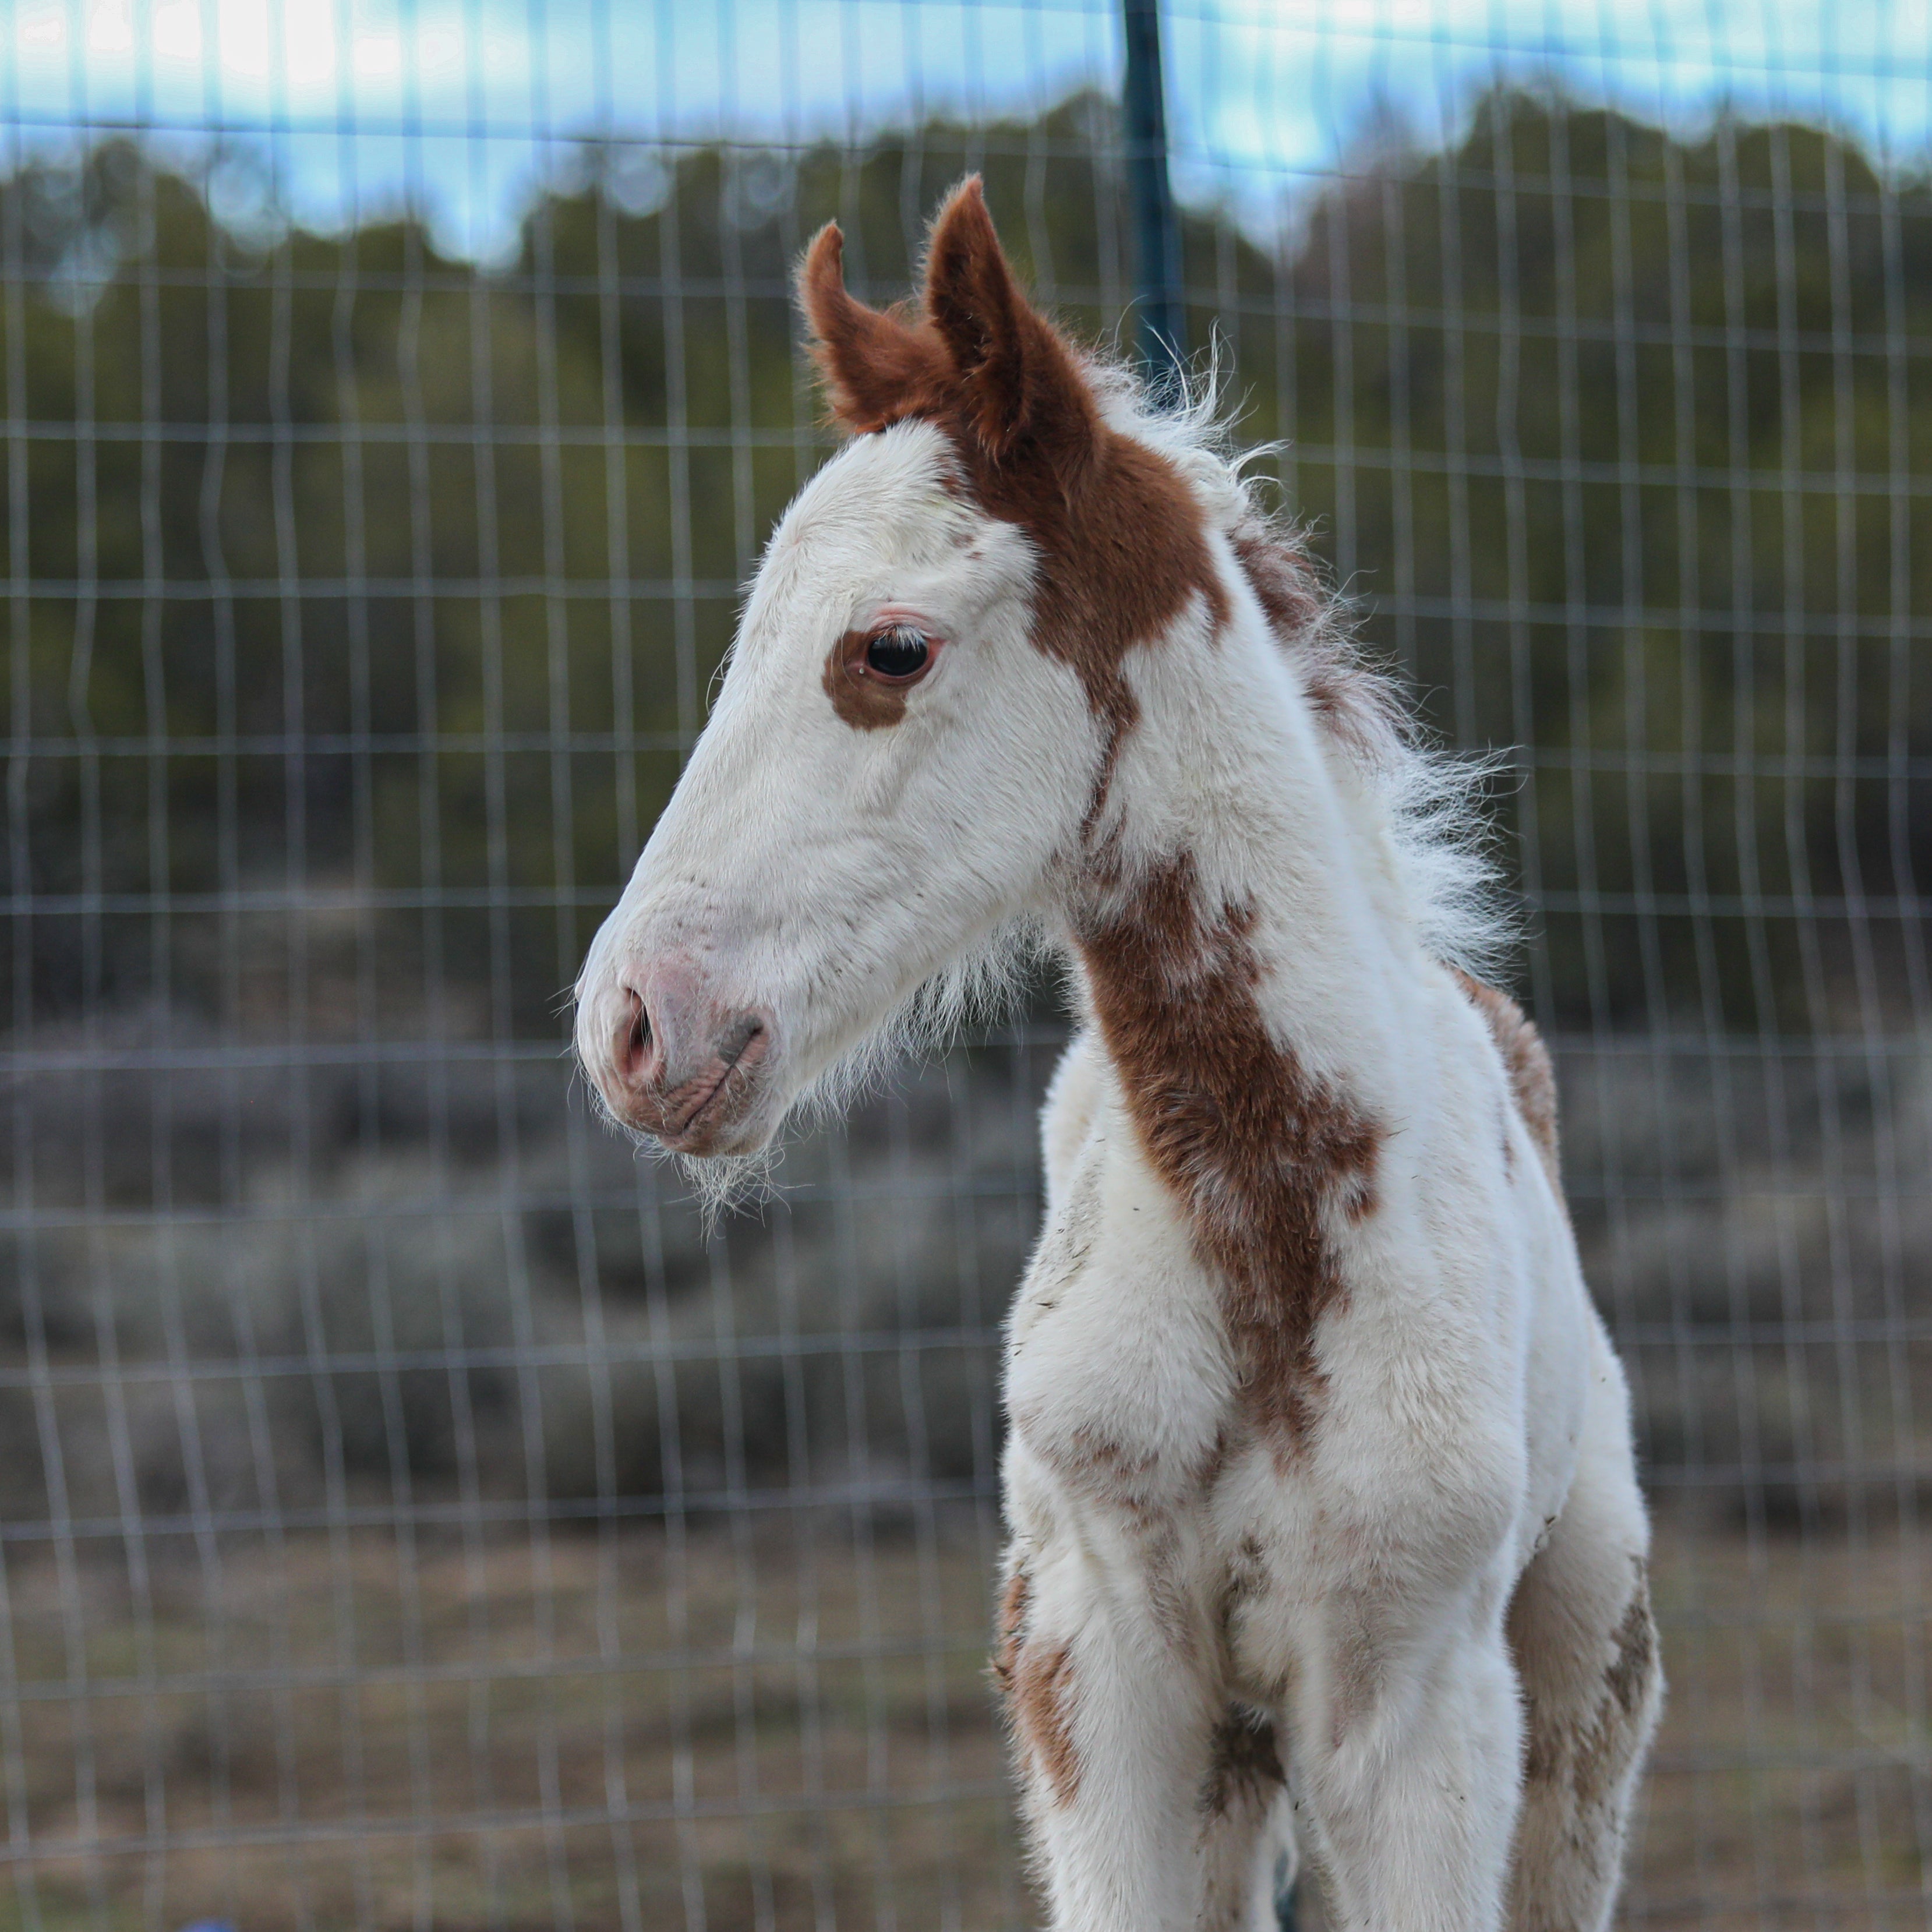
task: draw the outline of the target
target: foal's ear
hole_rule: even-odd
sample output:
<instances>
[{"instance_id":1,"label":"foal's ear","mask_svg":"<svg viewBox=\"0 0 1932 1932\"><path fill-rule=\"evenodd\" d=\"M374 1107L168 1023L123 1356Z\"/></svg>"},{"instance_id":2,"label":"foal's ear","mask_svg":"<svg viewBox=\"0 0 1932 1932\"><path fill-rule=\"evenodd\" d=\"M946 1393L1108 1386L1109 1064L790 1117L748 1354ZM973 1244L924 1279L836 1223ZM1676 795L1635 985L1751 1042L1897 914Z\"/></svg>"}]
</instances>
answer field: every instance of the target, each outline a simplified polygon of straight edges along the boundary
<instances>
[{"instance_id":1,"label":"foal's ear","mask_svg":"<svg viewBox=\"0 0 1932 1932\"><path fill-rule=\"evenodd\" d=\"M934 221L929 245L925 295L926 315L949 353L970 419L985 448L997 458L1025 437L1060 446L1089 432L1094 417L1091 394L1066 345L1052 323L1031 307L1015 279L987 209L980 177L968 176L950 195Z\"/></svg>"},{"instance_id":2,"label":"foal's ear","mask_svg":"<svg viewBox=\"0 0 1932 1932\"><path fill-rule=\"evenodd\" d=\"M849 295L842 276L842 234L836 223L827 223L812 242L796 275L797 297L814 340L812 353L825 380L833 417L856 433L874 431L902 417L930 412L947 386L949 374L943 352L928 331L912 328L895 315L873 310Z\"/></svg>"}]
</instances>

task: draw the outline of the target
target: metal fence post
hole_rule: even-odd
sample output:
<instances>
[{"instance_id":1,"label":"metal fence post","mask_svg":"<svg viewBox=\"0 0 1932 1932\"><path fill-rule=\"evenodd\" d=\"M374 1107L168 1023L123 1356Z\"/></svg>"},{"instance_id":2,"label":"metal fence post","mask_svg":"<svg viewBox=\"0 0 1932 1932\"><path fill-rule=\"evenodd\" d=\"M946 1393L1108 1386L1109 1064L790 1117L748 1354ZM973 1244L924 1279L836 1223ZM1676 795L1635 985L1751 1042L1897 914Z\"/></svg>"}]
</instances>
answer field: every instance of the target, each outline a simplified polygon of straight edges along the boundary
<instances>
[{"instance_id":1,"label":"metal fence post","mask_svg":"<svg viewBox=\"0 0 1932 1932\"><path fill-rule=\"evenodd\" d=\"M1137 346L1141 361L1150 372L1164 376L1186 353L1179 244L1168 176L1158 0L1123 0L1126 70L1124 95L1127 168L1138 256Z\"/></svg>"}]
</instances>

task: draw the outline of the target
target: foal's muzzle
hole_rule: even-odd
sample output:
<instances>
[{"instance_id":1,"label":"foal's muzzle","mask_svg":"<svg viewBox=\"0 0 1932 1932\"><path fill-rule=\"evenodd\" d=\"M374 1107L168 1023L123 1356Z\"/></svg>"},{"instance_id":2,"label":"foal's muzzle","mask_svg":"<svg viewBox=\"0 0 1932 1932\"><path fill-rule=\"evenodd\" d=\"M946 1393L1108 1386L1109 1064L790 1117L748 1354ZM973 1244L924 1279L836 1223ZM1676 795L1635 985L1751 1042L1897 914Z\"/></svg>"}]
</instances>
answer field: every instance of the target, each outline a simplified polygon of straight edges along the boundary
<instances>
[{"instance_id":1,"label":"foal's muzzle","mask_svg":"<svg viewBox=\"0 0 1932 1932\"><path fill-rule=\"evenodd\" d=\"M650 1135L673 1151L698 1156L748 1151L764 1138L752 1128L775 1044L772 1017L762 1010L723 1005L706 992L694 972L680 962L657 962L635 973L614 974L603 986L586 990L578 1029L580 1056L606 1106L620 1122Z\"/></svg>"}]
</instances>

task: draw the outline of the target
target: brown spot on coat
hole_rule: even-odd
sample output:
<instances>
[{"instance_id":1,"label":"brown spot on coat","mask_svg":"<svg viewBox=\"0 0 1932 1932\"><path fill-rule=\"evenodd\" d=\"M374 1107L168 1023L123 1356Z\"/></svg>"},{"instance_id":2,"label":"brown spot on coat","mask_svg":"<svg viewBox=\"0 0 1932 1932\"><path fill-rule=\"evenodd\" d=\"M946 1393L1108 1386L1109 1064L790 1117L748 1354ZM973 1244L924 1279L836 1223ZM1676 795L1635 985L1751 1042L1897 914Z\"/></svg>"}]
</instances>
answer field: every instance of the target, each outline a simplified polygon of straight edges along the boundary
<instances>
[{"instance_id":1,"label":"brown spot on coat","mask_svg":"<svg viewBox=\"0 0 1932 1932\"><path fill-rule=\"evenodd\" d=\"M844 287L840 231L829 224L812 242L800 269L797 287L835 419L862 434L908 419L928 420L947 434L967 489L986 513L1023 530L1037 555L1031 634L1036 646L1075 670L1103 730L1088 829L1102 808L1120 740L1135 723L1137 710L1122 666L1130 647L1160 636L1196 598L1216 628L1228 616L1228 595L1209 546L1201 507L1184 478L1160 453L1106 423L1077 351L1022 293L999 244L976 176L949 196L932 229L922 309L876 311L854 300Z\"/></svg>"},{"instance_id":2,"label":"brown spot on coat","mask_svg":"<svg viewBox=\"0 0 1932 1932\"><path fill-rule=\"evenodd\" d=\"M1486 1022L1504 1062L1518 1111L1536 1144L1552 1183L1561 1193L1557 1094L1553 1068L1538 1029L1510 996L1459 970L1455 976Z\"/></svg>"},{"instance_id":3,"label":"brown spot on coat","mask_svg":"<svg viewBox=\"0 0 1932 1932\"><path fill-rule=\"evenodd\" d=\"M1060 1803L1070 1802L1078 1790L1081 1766L1072 1728L1075 1689L1070 1647L1028 1642L1026 1628L1030 1604L1030 1579L1024 1565L1016 1565L1006 1580L996 1614L996 1641L992 1667L995 1683L1002 1694L1015 1739L1046 1777L1051 1794Z\"/></svg>"},{"instance_id":4,"label":"brown spot on coat","mask_svg":"<svg viewBox=\"0 0 1932 1932\"><path fill-rule=\"evenodd\" d=\"M1030 1577L1024 1566L1016 1564L1010 1574L1000 1596L996 1616L996 1641L991 1666L995 1682L1004 1696L1012 1696L1030 1595Z\"/></svg>"},{"instance_id":5,"label":"brown spot on coat","mask_svg":"<svg viewBox=\"0 0 1932 1932\"><path fill-rule=\"evenodd\" d=\"M1636 1585L1620 1625L1612 1637L1612 1653L1604 1676L1604 1694L1592 1722L1570 1740L1568 1754L1572 1790L1580 1813L1609 1804L1630 1766L1643 1736L1649 1702L1658 1690L1659 1680L1656 1634L1646 1577L1640 1565Z\"/></svg>"},{"instance_id":6,"label":"brown spot on coat","mask_svg":"<svg viewBox=\"0 0 1932 1932\"><path fill-rule=\"evenodd\" d=\"M1199 1810L1210 1824L1222 1818L1238 1806L1252 1815L1262 1812L1286 1781L1274 1724L1264 1714L1231 1704L1210 1738L1208 1770L1199 1795Z\"/></svg>"},{"instance_id":7,"label":"brown spot on coat","mask_svg":"<svg viewBox=\"0 0 1932 1932\"><path fill-rule=\"evenodd\" d=\"M1159 1525L1162 1514L1149 1496L1150 1482L1160 1473L1160 1456L1151 1452L1130 1450L1090 1423L1075 1429L1064 1443L1035 1444L1037 1450L1075 1490L1119 1511L1126 1521L1143 1530L1151 1530ZM1028 1435L1025 1418L1017 1418L1022 1435Z\"/></svg>"},{"instance_id":8,"label":"brown spot on coat","mask_svg":"<svg viewBox=\"0 0 1932 1932\"><path fill-rule=\"evenodd\" d=\"M1015 1731L1046 1779L1052 1796L1060 1804L1070 1803L1077 1794L1082 1767L1072 1728L1076 1688L1070 1648L1064 1643L1051 1646L1023 1645L1016 1662L1010 1708Z\"/></svg>"},{"instance_id":9,"label":"brown spot on coat","mask_svg":"<svg viewBox=\"0 0 1932 1932\"><path fill-rule=\"evenodd\" d=\"M1076 930L1101 1032L1122 1078L1131 1115L1150 1162L1187 1211L1197 1248L1226 1280L1226 1310L1251 1419L1282 1448L1298 1446L1312 1422L1322 1379L1313 1348L1316 1324L1345 1292L1327 1228L1330 1208L1357 1216L1372 1210L1374 1172L1383 1131L1328 1084L1313 1078L1268 1030L1258 1000L1262 967L1252 941L1252 908L1224 904L1211 918L1202 908L1192 855L1184 853L1107 890Z\"/></svg>"},{"instance_id":10,"label":"brown spot on coat","mask_svg":"<svg viewBox=\"0 0 1932 1932\"><path fill-rule=\"evenodd\" d=\"M1610 1637L1610 1654L1604 1668L1600 1696L1589 1718L1553 1723L1532 1704L1525 1768L1526 1782L1546 1784L1567 1777L1570 1795L1580 1817L1611 1804L1642 1742L1661 1684L1657 1639L1645 1566L1634 1558L1635 1586L1619 1624Z\"/></svg>"},{"instance_id":11,"label":"brown spot on coat","mask_svg":"<svg viewBox=\"0 0 1932 1932\"><path fill-rule=\"evenodd\" d=\"M1102 730L1102 754L1087 821L1089 832L1103 806L1121 742L1138 719L1138 706L1125 675L1125 658L1132 646L1159 638L1197 601L1215 628L1228 616L1226 591L1212 560L1199 506L1184 479L1156 451L1108 427L1094 415L1082 439L1022 448L997 464L965 452L974 497L989 514L1021 526L1040 556L1034 592L1032 642L1076 672ZM1090 410L1084 380L1069 363L1068 380Z\"/></svg>"},{"instance_id":12,"label":"brown spot on coat","mask_svg":"<svg viewBox=\"0 0 1932 1932\"><path fill-rule=\"evenodd\" d=\"M1614 1640L1615 1653L1604 1678L1606 1690L1626 1719L1636 1716L1649 1694L1656 1672L1657 1636L1646 1576L1640 1570L1637 1584Z\"/></svg>"},{"instance_id":13,"label":"brown spot on coat","mask_svg":"<svg viewBox=\"0 0 1932 1932\"><path fill-rule=\"evenodd\" d=\"M902 721L912 681L890 681L868 672L865 654L874 633L856 630L846 632L827 656L822 676L822 686L841 720L858 730L875 730L894 725Z\"/></svg>"}]
</instances>

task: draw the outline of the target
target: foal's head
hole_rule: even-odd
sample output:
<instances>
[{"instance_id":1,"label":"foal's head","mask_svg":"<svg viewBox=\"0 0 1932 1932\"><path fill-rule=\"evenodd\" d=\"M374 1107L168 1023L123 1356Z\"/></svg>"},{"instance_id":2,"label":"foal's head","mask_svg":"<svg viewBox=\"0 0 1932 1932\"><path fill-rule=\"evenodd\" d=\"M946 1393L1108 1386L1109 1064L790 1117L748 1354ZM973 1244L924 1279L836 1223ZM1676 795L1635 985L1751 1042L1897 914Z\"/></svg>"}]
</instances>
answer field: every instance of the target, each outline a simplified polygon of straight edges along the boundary
<instances>
[{"instance_id":1,"label":"foal's head","mask_svg":"<svg viewBox=\"0 0 1932 1932\"><path fill-rule=\"evenodd\" d=\"M938 217L918 308L875 312L848 294L836 226L819 234L801 268L799 292L835 415L853 436L790 506L762 560L713 713L624 895L592 946L578 985L578 1050L599 1094L617 1119L689 1154L742 1154L763 1148L797 1096L852 1057L917 990L1056 902L1099 840L1116 749L1136 714L1124 660L1136 644L1208 636L1225 615L1228 592L1192 494L1151 445L1111 424L1106 380L1024 299L1003 255L976 180L967 182Z\"/></svg>"}]
</instances>

